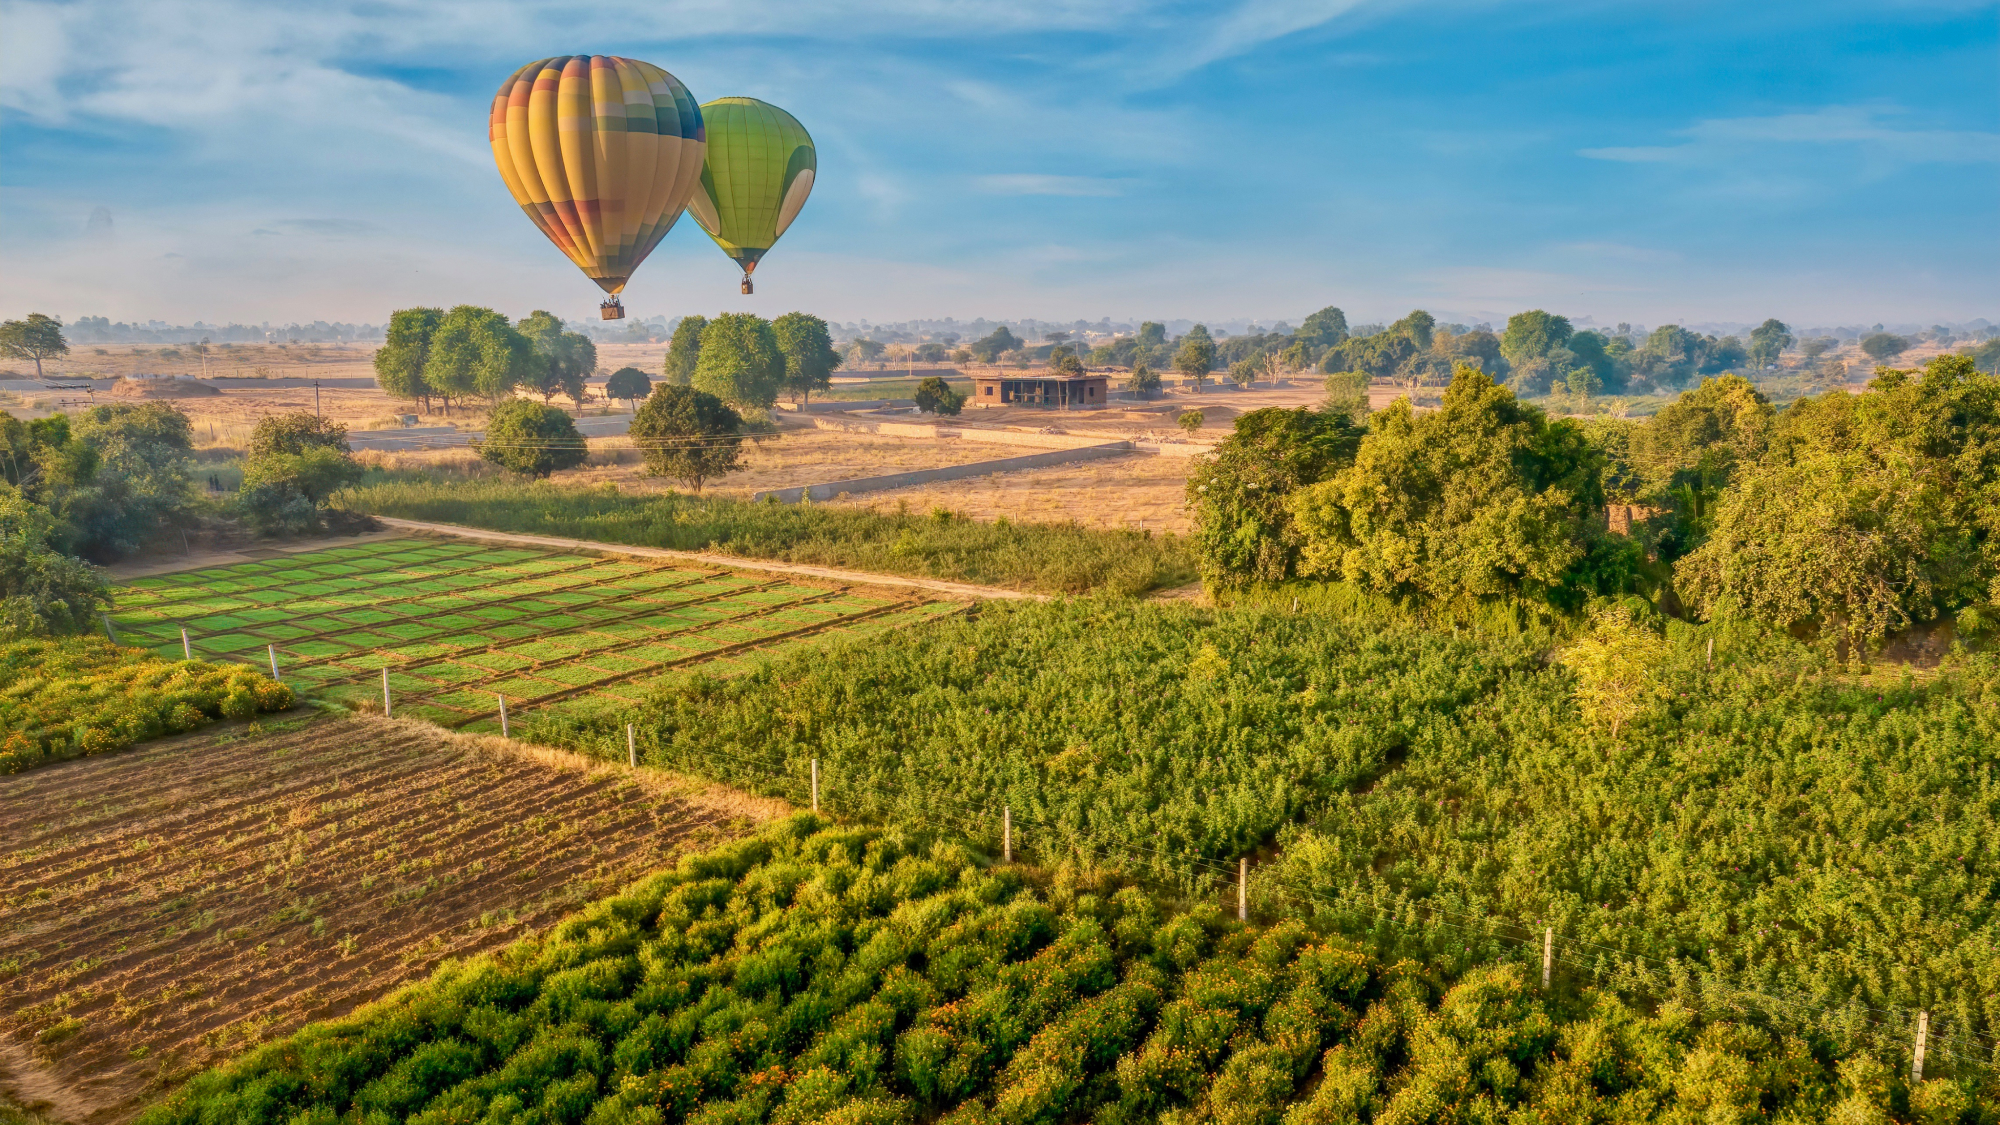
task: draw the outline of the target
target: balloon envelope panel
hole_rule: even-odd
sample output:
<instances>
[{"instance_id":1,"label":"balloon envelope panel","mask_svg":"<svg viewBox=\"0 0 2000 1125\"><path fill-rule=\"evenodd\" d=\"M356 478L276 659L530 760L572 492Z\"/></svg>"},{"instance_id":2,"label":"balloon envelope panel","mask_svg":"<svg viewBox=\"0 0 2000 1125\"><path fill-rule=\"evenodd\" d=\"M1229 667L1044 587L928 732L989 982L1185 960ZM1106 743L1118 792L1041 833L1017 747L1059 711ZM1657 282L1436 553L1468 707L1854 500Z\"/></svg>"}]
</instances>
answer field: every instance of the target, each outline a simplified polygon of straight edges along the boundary
<instances>
[{"instance_id":1,"label":"balloon envelope panel","mask_svg":"<svg viewBox=\"0 0 2000 1125\"><path fill-rule=\"evenodd\" d=\"M493 101L488 134L499 173L522 211L587 275L609 293L619 293L634 271L673 226L699 183L706 147L702 110L674 76L646 62L612 56L576 55L540 59L519 69L502 84Z\"/></svg>"},{"instance_id":2,"label":"balloon envelope panel","mask_svg":"<svg viewBox=\"0 0 2000 1125\"><path fill-rule=\"evenodd\" d=\"M811 190L816 174L816 153L811 137L797 120L786 111L754 98L734 97L715 100L701 107L709 141L700 184L687 205L700 225L720 247L748 273L795 219Z\"/></svg>"}]
</instances>

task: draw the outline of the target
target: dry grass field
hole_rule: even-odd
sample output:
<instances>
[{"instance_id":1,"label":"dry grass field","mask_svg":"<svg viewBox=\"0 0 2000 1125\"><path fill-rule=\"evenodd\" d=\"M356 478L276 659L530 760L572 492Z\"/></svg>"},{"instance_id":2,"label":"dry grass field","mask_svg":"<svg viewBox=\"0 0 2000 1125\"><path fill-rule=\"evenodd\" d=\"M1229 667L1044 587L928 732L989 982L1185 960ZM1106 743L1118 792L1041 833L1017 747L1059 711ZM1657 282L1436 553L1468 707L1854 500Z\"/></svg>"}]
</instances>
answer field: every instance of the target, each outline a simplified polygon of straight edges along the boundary
<instances>
[{"instance_id":1,"label":"dry grass field","mask_svg":"<svg viewBox=\"0 0 2000 1125\"><path fill-rule=\"evenodd\" d=\"M321 717L288 731L256 734L240 728L155 742L126 753L75 761L9 779L0 799L0 1095L74 1125L125 1121L163 1089L247 1046L374 1000L447 959L494 948L654 870L782 810L777 804L730 796L650 771L634 774L489 738L451 735L425 724Z\"/></svg>"}]
</instances>

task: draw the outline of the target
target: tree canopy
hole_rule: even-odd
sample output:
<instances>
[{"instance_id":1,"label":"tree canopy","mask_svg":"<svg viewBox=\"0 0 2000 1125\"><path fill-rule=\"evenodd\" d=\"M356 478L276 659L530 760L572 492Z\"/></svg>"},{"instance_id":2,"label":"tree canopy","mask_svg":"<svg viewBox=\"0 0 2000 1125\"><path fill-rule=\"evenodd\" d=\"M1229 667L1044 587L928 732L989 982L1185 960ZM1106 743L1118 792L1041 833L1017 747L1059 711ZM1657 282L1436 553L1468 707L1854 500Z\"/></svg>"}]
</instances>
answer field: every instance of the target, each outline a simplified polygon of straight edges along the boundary
<instances>
[{"instance_id":1,"label":"tree canopy","mask_svg":"<svg viewBox=\"0 0 2000 1125\"><path fill-rule=\"evenodd\" d=\"M956 416L962 411L966 396L955 391L940 377L930 376L920 382L914 394L916 405L921 412L946 416Z\"/></svg>"},{"instance_id":2,"label":"tree canopy","mask_svg":"<svg viewBox=\"0 0 2000 1125\"><path fill-rule=\"evenodd\" d=\"M699 361L703 333L708 323L706 318L698 315L682 317L677 325L670 341L663 368L664 381L669 385L690 386Z\"/></svg>"},{"instance_id":3,"label":"tree canopy","mask_svg":"<svg viewBox=\"0 0 2000 1125\"><path fill-rule=\"evenodd\" d=\"M741 465L741 415L716 396L694 388L668 385L659 389L644 402L634 418L630 432L639 445L651 474L678 480L697 493L706 481L736 470Z\"/></svg>"},{"instance_id":4,"label":"tree canopy","mask_svg":"<svg viewBox=\"0 0 2000 1125\"><path fill-rule=\"evenodd\" d=\"M541 396L545 404L556 394L565 394L580 406L585 401L587 380L597 367L596 345L590 338L580 333L565 330L563 320L545 310L537 310L519 322L518 330L532 342L540 361L529 385Z\"/></svg>"},{"instance_id":5,"label":"tree canopy","mask_svg":"<svg viewBox=\"0 0 2000 1125\"><path fill-rule=\"evenodd\" d=\"M587 444L568 413L558 408L520 398L514 398L501 403L492 413L483 437L473 443L482 458L511 471L540 479L583 463L588 453Z\"/></svg>"},{"instance_id":6,"label":"tree canopy","mask_svg":"<svg viewBox=\"0 0 2000 1125\"><path fill-rule=\"evenodd\" d=\"M1174 368L1183 375L1192 379L1199 385L1215 367L1216 348L1213 340L1204 325L1196 324L1182 338L1173 358Z\"/></svg>"},{"instance_id":7,"label":"tree canopy","mask_svg":"<svg viewBox=\"0 0 2000 1125\"><path fill-rule=\"evenodd\" d=\"M739 408L767 409L773 405L786 371L786 361L770 323L753 314L723 313L709 321L702 333L700 357L694 373L693 386Z\"/></svg>"},{"instance_id":8,"label":"tree canopy","mask_svg":"<svg viewBox=\"0 0 2000 1125\"><path fill-rule=\"evenodd\" d=\"M531 341L509 323L506 317L490 309L459 305L443 315L431 339L429 352L422 378L435 394L462 399L475 396L497 401L512 393L518 385L536 386L543 362Z\"/></svg>"},{"instance_id":9,"label":"tree canopy","mask_svg":"<svg viewBox=\"0 0 2000 1125\"><path fill-rule=\"evenodd\" d=\"M436 392L425 379L433 338L445 315L443 309L419 307L393 311L387 327L384 345L376 351L373 360L379 387L392 397L421 403L428 413L430 397Z\"/></svg>"},{"instance_id":10,"label":"tree canopy","mask_svg":"<svg viewBox=\"0 0 2000 1125\"><path fill-rule=\"evenodd\" d=\"M811 392L829 390L833 371L842 364L843 358L834 347L827 322L816 316L795 311L777 317L771 324L773 336L784 359L783 390L791 395L794 401L809 401ZM938 346L938 358L942 359L942 347Z\"/></svg>"},{"instance_id":11,"label":"tree canopy","mask_svg":"<svg viewBox=\"0 0 2000 1125\"><path fill-rule=\"evenodd\" d=\"M638 401L651 394L652 384L644 372L637 368L627 366L613 372L607 380L605 393L608 398L629 400L635 407Z\"/></svg>"},{"instance_id":12,"label":"tree canopy","mask_svg":"<svg viewBox=\"0 0 2000 1125\"><path fill-rule=\"evenodd\" d=\"M0 353L11 357L30 360L35 363L37 380L44 376L43 360L68 354L69 348L63 334L61 321L40 313L30 313L25 320L10 320L0 323Z\"/></svg>"},{"instance_id":13,"label":"tree canopy","mask_svg":"<svg viewBox=\"0 0 2000 1125\"><path fill-rule=\"evenodd\" d=\"M1186 504L1195 515L1194 542L1205 582L1225 589L1253 582L1279 582L1294 575L1301 542L1286 502L1297 489L1320 482L1353 463L1364 431L1348 413L1272 408L1247 413L1237 418L1232 432L1211 454L1198 459L1186 485Z\"/></svg>"}]
</instances>

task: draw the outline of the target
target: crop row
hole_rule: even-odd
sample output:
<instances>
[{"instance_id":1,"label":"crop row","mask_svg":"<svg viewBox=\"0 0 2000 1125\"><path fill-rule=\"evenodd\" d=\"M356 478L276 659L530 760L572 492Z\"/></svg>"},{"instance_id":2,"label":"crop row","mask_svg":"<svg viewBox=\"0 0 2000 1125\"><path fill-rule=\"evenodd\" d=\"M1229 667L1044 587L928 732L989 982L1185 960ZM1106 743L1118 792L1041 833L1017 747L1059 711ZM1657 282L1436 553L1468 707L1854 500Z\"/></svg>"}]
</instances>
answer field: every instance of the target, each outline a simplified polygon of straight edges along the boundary
<instances>
[{"instance_id":1,"label":"crop row","mask_svg":"<svg viewBox=\"0 0 2000 1125\"><path fill-rule=\"evenodd\" d=\"M1203 908L1171 916L1139 890L1058 883L1048 891L957 846L828 825L806 814L648 880L501 954L445 968L424 984L339 1022L316 1025L196 1080L145 1117L147 1125L403 1120L421 1125L523 1119L658 1125L731 1122L994 1125L1176 1121L1266 1125L1374 1121L1888 1120L1892 1110L1925 1120L1960 1120L1991 1087L1937 1077L1911 1089L1893 1069L1863 1055L1838 1061L1837 1044L1732 1020L1706 1021L1673 1006L1649 1016L1599 993L1539 992L1519 965L1487 966L1449 983L1411 962L1384 964L1359 947L1293 922L1258 931Z\"/></svg>"},{"instance_id":2,"label":"crop row","mask_svg":"<svg viewBox=\"0 0 2000 1125\"><path fill-rule=\"evenodd\" d=\"M285 678L350 705L379 708L384 668L400 714L473 729L492 727L499 696L515 711L659 677L670 670L775 647L803 637L925 607L839 589L709 571L461 544L397 541L360 545L147 580L123 595L115 621L123 638L151 644L160 652L180 653L184 628L190 649L260 665L275 655ZM727 675L745 666L737 660L714 669Z\"/></svg>"}]
</instances>

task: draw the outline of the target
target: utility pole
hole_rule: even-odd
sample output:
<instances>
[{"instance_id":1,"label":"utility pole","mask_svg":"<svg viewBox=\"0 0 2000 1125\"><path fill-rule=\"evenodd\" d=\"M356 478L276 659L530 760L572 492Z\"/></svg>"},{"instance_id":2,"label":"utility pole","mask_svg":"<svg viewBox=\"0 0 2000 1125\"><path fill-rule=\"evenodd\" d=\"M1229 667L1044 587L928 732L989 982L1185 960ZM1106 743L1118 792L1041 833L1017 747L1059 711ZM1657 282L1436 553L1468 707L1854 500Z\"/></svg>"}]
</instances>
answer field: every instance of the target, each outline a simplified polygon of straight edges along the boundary
<instances>
[{"instance_id":1,"label":"utility pole","mask_svg":"<svg viewBox=\"0 0 2000 1125\"><path fill-rule=\"evenodd\" d=\"M315 412L316 418L321 417L320 388L319 380L315 379L314 383L315 399Z\"/></svg>"}]
</instances>

